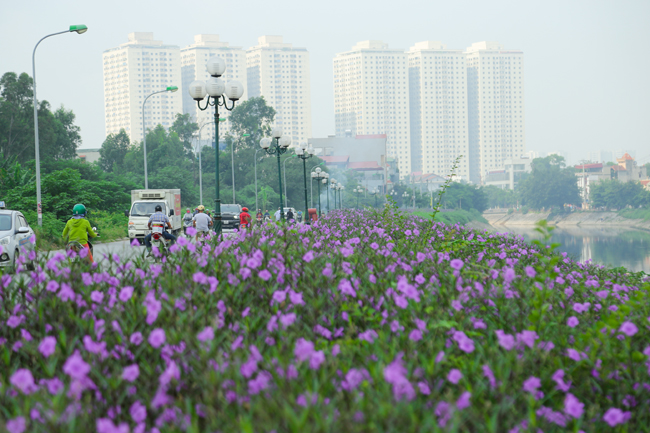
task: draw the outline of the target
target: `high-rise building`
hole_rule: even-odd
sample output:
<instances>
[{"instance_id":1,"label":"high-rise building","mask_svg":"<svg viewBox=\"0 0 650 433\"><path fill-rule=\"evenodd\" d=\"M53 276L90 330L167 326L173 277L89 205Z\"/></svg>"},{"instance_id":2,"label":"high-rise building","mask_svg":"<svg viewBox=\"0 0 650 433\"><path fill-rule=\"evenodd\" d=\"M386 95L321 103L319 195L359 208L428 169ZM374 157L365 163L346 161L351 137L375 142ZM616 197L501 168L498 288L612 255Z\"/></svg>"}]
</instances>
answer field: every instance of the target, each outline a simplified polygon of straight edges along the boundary
<instances>
[{"instance_id":1,"label":"high-rise building","mask_svg":"<svg viewBox=\"0 0 650 433\"><path fill-rule=\"evenodd\" d=\"M469 180L468 145L469 141L467 119L468 115L467 100L467 72L463 50L448 50L444 44L436 41L417 42L408 52L409 76L410 128L412 172L432 173L443 175L450 173L457 157L462 156L455 172L459 180Z\"/></svg>"},{"instance_id":2,"label":"high-rise building","mask_svg":"<svg viewBox=\"0 0 650 433\"><path fill-rule=\"evenodd\" d=\"M247 83L248 98L263 96L268 104L276 110L274 125L282 127L284 135L291 136L293 146L311 138L311 112L309 52L304 48L298 48L283 42L282 36L267 36L258 37L258 45L249 48L246 53Z\"/></svg>"},{"instance_id":3,"label":"high-rise building","mask_svg":"<svg viewBox=\"0 0 650 433\"><path fill-rule=\"evenodd\" d=\"M337 54L334 58L334 92L336 136L343 137L347 134L356 135L364 135L387 134L388 155L397 158L401 178L407 177L412 171L412 157L409 118L408 55L401 49L391 49L384 42L373 40L360 42L349 51Z\"/></svg>"},{"instance_id":4,"label":"high-rise building","mask_svg":"<svg viewBox=\"0 0 650 433\"><path fill-rule=\"evenodd\" d=\"M180 50L180 63L183 89L188 89L191 82L198 80L205 81L210 77L206 65L208 60L213 56L221 57L225 61L226 69L224 73L220 78L225 82L236 79L244 84L244 94L239 101L247 100L246 83L246 58L245 51L240 47L229 46L228 42L221 42L218 35L199 34L194 36L194 43ZM200 126L207 124L201 131L202 138L210 137L214 141L214 107L203 111L199 109L196 102L191 97L188 92L184 91L182 96L183 100L183 112L191 115L193 120ZM227 119L220 124L220 137L229 133L229 123ZM218 117L228 119L230 111L221 108Z\"/></svg>"},{"instance_id":5,"label":"high-rise building","mask_svg":"<svg viewBox=\"0 0 650 433\"><path fill-rule=\"evenodd\" d=\"M146 97L154 92L162 90L169 86L177 86L180 91L161 93L150 97L145 106L145 126L148 130L159 124L167 128L172 125L176 114L182 112L182 89L180 73L180 50L178 46L167 45L153 39L153 33L143 33L137 32L128 34L128 42L103 52L103 62L105 121L106 134L117 133L124 128L132 141L142 141L142 106Z\"/></svg>"},{"instance_id":6,"label":"high-rise building","mask_svg":"<svg viewBox=\"0 0 650 433\"><path fill-rule=\"evenodd\" d=\"M479 184L486 173L502 166L504 159L526 155L524 95L524 72L523 51L507 50L497 42L480 42L474 44L465 51L467 70L470 180Z\"/></svg>"},{"instance_id":7,"label":"high-rise building","mask_svg":"<svg viewBox=\"0 0 650 433\"><path fill-rule=\"evenodd\" d=\"M601 150L597 151L592 151L588 153L588 161L595 163L602 163L613 162L615 158L614 159L613 155L611 151L606 151ZM621 155L625 153L624 151Z\"/></svg>"}]
</instances>

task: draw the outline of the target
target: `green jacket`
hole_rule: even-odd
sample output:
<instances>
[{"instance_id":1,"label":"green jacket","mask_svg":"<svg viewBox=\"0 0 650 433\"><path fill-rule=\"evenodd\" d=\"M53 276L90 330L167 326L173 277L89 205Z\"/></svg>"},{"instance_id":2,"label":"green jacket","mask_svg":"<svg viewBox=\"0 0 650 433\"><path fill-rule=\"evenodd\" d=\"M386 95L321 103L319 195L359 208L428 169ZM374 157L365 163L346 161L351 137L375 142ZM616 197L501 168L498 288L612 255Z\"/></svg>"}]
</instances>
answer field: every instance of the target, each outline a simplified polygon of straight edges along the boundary
<instances>
[{"instance_id":1,"label":"green jacket","mask_svg":"<svg viewBox=\"0 0 650 433\"><path fill-rule=\"evenodd\" d=\"M93 231L88 220L83 218L77 219L71 218L67 223L61 236L65 239L69 235L69 242L77 241L83 245L87 244L89 237L93 238L97 236Z\"/></svg>"}]
</instances>

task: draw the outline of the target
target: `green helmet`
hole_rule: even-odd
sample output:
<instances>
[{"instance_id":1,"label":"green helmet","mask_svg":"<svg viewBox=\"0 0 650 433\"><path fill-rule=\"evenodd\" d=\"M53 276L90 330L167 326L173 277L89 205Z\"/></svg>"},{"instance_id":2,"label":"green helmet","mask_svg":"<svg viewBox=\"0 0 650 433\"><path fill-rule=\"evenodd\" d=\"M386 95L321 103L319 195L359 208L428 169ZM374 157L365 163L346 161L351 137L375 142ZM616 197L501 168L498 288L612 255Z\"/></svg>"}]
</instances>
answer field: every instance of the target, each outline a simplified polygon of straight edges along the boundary
<instances>
[{"instance_id":1,"label":"green helmet","mask_svg":"<svg viewBox=\"0 0 650 433\"><path fill-rule=\"evenodd\" d=\"M79 216L77 215L84 216L85 216L86 212L86 209L84 205L82 204L76 204L73 208L73 213L72 211L73 216Z\"/></svg>"}]
</instances>

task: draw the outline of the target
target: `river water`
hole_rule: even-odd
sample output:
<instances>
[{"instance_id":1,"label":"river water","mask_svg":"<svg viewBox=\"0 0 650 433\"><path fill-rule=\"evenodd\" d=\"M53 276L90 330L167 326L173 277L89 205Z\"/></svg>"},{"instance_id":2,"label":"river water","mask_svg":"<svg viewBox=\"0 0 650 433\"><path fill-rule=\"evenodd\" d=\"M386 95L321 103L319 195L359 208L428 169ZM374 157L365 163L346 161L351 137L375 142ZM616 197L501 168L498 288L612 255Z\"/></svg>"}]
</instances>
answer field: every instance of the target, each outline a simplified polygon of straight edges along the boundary
<instances>
[{"instance_id":1,"label":"river water","mask_svg":"<svg viewBox=\"0 0 650 433\"><path fill-rule=\"evenodd\" d=\"M583 262L591 259L595 263L612 267L622 266L633 272L643 271L650 274L650 232L609 226L596 226L592 227L556 227L551 238L551 243L560 243L559 251L567 252L570 257ZM502 233L511 233L524 236L527 241L534 239L542 239L541 235L535 231L533 227L523 226L495 226L496 231Z\"/></svg>"}]
</instances>

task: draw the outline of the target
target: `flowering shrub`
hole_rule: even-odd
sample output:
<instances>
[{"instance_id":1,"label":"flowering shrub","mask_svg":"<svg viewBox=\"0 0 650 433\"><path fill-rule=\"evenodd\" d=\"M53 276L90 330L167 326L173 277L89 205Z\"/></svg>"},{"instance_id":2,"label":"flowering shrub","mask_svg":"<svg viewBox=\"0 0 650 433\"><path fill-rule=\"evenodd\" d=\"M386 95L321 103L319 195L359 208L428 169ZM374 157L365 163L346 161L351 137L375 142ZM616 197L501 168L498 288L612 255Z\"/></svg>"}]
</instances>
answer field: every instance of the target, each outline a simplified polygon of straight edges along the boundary
<instances>
[{"instance_id":1,"label":"flowering shrub","mask_svg":"<svg viewBox=\"0 0 650 433\"><path fill-rule=\"evenodd\" d=\"M43 260L29 276L3 275L0 281L0 424L10 432L41 431L153 432L160 431L224 432L343 431L487 431L491 432L558 431L640 431L650 424L650 283L645 275L617 273L598 266L576 262L541 244L529 245L517 237L476 232L386 211L336 211L312 226L279 227L271 224L217 243L214 239L200 246L181 238L161 264L110 257L105 267L90 267L60 254Z\"/></svg>"}]
</instances>

